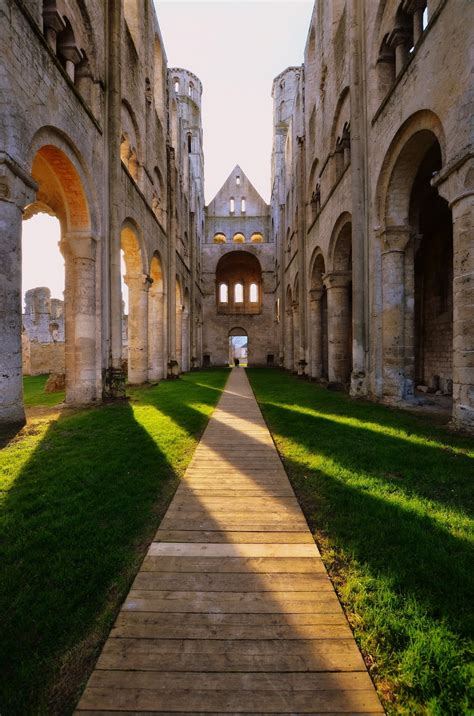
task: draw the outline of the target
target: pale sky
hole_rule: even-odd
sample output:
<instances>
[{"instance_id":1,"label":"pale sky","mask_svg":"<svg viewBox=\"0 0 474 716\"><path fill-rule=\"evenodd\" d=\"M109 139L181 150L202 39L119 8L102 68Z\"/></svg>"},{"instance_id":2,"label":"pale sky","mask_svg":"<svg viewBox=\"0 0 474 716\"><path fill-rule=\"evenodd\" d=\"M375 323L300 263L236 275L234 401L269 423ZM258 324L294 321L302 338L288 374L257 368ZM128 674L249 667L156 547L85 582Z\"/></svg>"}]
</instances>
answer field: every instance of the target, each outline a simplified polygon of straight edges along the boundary
<instances>
[{"instance_id":1,"label":"pale sky","mask_svg":"<svg viewBox=\"0 0 474 716\"><path fill-rule=\"evenodd\" d=\"M273 78L288 66L301 64L314 0L207 0L154 0L169 65L187 68L198 76L203 84L202 112L204 141L206 204L212 199L237 163L268 203L270 194L270 169L272 134L272 110L271 87ZM64 264L57 245L59 238L59 224L54 218L40 214L23 224L23 292L36 286L49 286L53 297L63 298L64 282Z\"/></svg>"}]
</instances>

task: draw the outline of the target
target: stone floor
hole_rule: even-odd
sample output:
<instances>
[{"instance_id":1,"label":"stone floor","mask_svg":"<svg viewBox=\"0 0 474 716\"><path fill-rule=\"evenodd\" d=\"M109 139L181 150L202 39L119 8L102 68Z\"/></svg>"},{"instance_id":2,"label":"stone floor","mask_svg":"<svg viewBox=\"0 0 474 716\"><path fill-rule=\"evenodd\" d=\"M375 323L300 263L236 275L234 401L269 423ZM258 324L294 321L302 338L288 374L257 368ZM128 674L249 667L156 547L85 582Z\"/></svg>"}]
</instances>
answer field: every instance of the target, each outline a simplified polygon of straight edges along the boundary
<instances>
[{"instance_id":1,"label":"stone floor","mask_svg":"<svg viewBox=\"0 0 474 716\"><path fill-rule=\"evenodd\" d=\"M383 710L319 554L242 368L233 369L225 390L151 546L101 654L77 708L76 714L146 713L175 714L381 714Z\"/></svg>"}]
</instances>

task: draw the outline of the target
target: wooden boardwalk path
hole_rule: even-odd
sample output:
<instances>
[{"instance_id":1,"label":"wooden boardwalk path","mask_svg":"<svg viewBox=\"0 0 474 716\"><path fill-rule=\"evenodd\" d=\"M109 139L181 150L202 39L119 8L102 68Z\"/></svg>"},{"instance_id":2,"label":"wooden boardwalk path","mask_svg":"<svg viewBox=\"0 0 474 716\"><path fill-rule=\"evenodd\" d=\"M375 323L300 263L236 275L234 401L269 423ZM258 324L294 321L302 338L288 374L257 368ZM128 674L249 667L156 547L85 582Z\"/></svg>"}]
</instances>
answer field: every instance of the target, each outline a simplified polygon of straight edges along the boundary
<instances>
[{"instance_id":1,"label":"wooden boardwalk path","mask_svg":"<svg viewBox=\"0 0 474 716\"><path fill-rule=\"evenodd\" d=\"M377 714L384 713L338 600L252 392L244 369L233 369L224 392L136 578L77 707L77 714L292 714Z\"/></svg>"}]
</instances>

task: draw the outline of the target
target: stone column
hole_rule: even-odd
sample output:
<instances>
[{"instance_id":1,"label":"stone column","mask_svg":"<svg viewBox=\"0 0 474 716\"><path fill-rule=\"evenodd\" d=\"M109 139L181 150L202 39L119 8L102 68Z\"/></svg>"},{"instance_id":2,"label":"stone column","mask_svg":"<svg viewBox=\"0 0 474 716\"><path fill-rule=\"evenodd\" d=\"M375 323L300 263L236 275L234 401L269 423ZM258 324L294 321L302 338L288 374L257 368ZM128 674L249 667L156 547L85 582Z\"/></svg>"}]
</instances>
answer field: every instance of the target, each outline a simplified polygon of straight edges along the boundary
<instances>
[{"instance_id":1,"label":"stone column","mask_svg":"<svg viewBox=\"0 0 474 716\"><path fill-rule=\"evenodd\" d=\"M125 383L122 365L122 299L121 276L121 227L123 215L121 188L121 177L122 171L120 149L122 131L121 124L121 33L123 25L123 2L108 3L106 50L107 120L105 124L105 138L107 153L107 160L104 164L104 182L108 190L106 194L107 210L106 214L107 220L103 253L105 270L103 271L104 283L104 333L106 341L108 370L107 375L107 392L110 397L123 397L125 393Z\"/></svg>"},{"instance_id":2,"label":"stone column","mask_svg":"<svg viewBox=\"0 0 474 716\"><path fill-rule=\"evenodd\" d=\"M164 338L164 294L162 290L151 289L149 293L148 308L148 324L149 336L148 340L149 356L148 379L153 382L161 380L165 377L164 363L165 359L164 350L165 343Z\"/></svg>"},{"instance_id":3,"label":"stone column","mask_svg":"<svg viewBox=\"0 0 474 716\"><path fill-rule=\"evenodd\" d=\"M350 395L355 396L367 395L368 350L370 320L368 314L368 296L370 284L368 246L368 188L370 184L367 165L367 88L364 46L364 3L359 0L352 0L347 5L350 37L349 52L351 121L349 138L347 130L342 139L346 165L350 160L352 208L352 346L352 369Z\"/></svg>"},{"instance_id":4,"label":"stone column","mask_svg":"<svg viewBox=\"0 0 474 716\"><path fill-rule=\"evenodd\" d=\"M351 271L335 271L325 275L323 280L327 290L328 332L328 378L330 383L347 384L350 379L352 363L350 340L351 322L352 318L350 310L349 289L351 278Z\"/></svg>"},{"instance_id":5,"label":"stone column","mask_svg":"<svg viewBox=\"0 0 474 716\"><path fill-rule=\"evenodd\" d=\"M47 43L54 54L56 54L57 48L57 36L65 27L65 23L58 11L52 8L45 8L43 11L43 30Z\"/></svg>"},{"instance_id":6,"label":"stone column","mask_svg":"<svg viewBox=\"0 0 474 716\"><path fill-rule=\"evenodd\" d=\"M292 319L293 333L293 363L291 367L292 372L298 373L300 369L299 367L300 353L299 347L300 345L300 337L299 314L300 314L299 307L299 302L295 300L292 305L293 315Z\"/></svg>"},{"instance_id":7,"label":"stone column","mask_svg":"<svg viewBox=\"0 0 474 716\"><path fill-rule=\"evenodd\" d=\"M293 309L290 305L286 310L286 317L285 332L286 336L285 345L285 368L288 370L293 370L294 364L294 353L293 330Z\"/></svg>"},{"instance_id":8,"label":"stone column","mask_svg":"<svg viewBox=\"0 0 474 716\"><path fill-rule=\"evenodd\" d=\"M189 329L190 325L189 316L189 309L185 308L183 311L182 320L182 367L182 371L185 372L189 371L190 345L190 340Z\"/></svg>"},{"instance_id":9,"label":"stone column","mask_svg":"<svg viewBox=\"0 0 474 716\"><path fill-rule=\"evenodd\" d=\"M403 27L397 27L392 32L388 40L389 46L395 49L395 69L397 77L407 62L409 54L408 39L408 32Z\"/></svg>"},{"instance_id":10,"label":"stone column","mask_svg":"<svg viewBox=\"0 0 474 716\"><path fill-rule=\"evenodd\" d=\"M139 385L145 383L148 379L148 299L149 289L152 282L149 276L141 275L137 276L125 276L125 282L129 289L128 347L128 382L133 385Z\"/></svg>"},{"instance_id":11,"label":"stone column","mask_svg":"<svg viewBox=\"0 0 474 716\"><path fill-rule=\"evenodd\" d=\"M65 259L65 334L66 384L66 402L75 405L89 404L95 402L97 398L97 361L96 338L97 333L96 292L96 241L88 234L71 233L62 239L60 247Z\"/></svg>"},{"instance_id":12,"label":"stone column","mask_svg":"<svg viewBox=\"0 0 474 716\"><path fill-rule=\"evenodd\" d=\"M321 303L323 295L323 288L310 290L310 368L310 375L312 378L321 379L323 370L322 363L322 307Z\"/></svg>"},{"instance_id":13,"label":"stone column","mask_svg":"<svg viewBox=\"0 0 474 716\"><path fill-rule=\"evenodd\" d=\"M177 310L176 303L176 244L177 236L176 213L176 192L177 174L175 162L175 152L172 146L167 144L168 195L168 261L167 284L168 290L167 294L168 298L167 302L168 306L168 361L167 368L169 377L176 377L177 373L179 372L174 364L177 359L176 354L176 334L177 336L176 315Z\"/></svg>"},{"instance_id":14,"label":"stone column","mask_svg":"<svg viewBox=\"0 0 474 716\"><path fill-rule=\"evenodd\" d=\"M438 188L439 194L449 202L453 220L453 423L474 433L474 210L474 160L470 157L464 157L457 166L441 171L432 182Z\"/></svg>"},{"instance_id":15,"label":"stone column","mask_svg":"<svg viewBox=\"0 0 474 716\"><path fill-rule=\"evenodd\" d=\"M406 310L405 263L405 253L410 237L409 226L386 227L381 233L382 249L382 332L383 396L393 399L400 399L413 392L413 386L406 385L405 364L405 314Z\"/></svg>"},{"instance_id":16,"label":"stone column","mask_svg":"<svg viewBox=\"0 0 474 716\"><path fill-rule=\"evenodd\" d=\"M19 166L0 153L0 423L22 424L25 420L23 404L21 334L22 328L21 261L22 213L25 205L33 201L36 195L36 184Z\"/></svg>"},{"instance_id":17,"label":"stone column","mask_svg":"<svg viewBox=\"0 0 474 716\"><path fill-rule=\"evenodd\" d=\"M175 335L175 359L177 363L177 373L179 374L183 369L182 361L183 355L183 320L184 306L180 305L176 305Z\"/></svg>"}]
</instances>

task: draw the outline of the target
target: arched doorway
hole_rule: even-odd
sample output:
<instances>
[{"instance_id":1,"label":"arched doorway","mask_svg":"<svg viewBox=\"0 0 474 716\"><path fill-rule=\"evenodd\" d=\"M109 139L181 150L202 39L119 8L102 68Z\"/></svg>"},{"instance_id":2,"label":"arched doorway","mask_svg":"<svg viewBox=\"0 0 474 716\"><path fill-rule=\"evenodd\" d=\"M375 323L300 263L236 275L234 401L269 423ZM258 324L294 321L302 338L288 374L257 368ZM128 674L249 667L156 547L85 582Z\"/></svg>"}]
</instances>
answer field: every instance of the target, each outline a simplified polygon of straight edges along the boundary
<instances>
[{"instance_id":1,"label":"arched doorway","mask_svg":"<svg viewBox=\"0 0 474 716\"><path fill-rule=\"evenodd\" d=\"M310 333L309 340L310 350L309 373L311 377L317 380L327 380L328 376L328 344L327 321L327 292L323 280L325 273L325 263L322 253L317 253L314 259L311 273L310 286Z\"/></svg>"},{"instance_id":2,"label":"arched doorway","mask_svg":"<svg viewBox=\"0 0 474 716\"><path fill-rule=\"evenodd\" d=\"M436 141L423 158L414 182L410 198L410 224L416 231L414 242L414 346L415 350L414 385L434 393L452 396L453 359L452 354L453 332L453 236L451 212L447 203L430 184L431 176L441 168L441 153L439 145Z\"/></svg>"},{"instance_id":3,"label":"arched doorway","mask_svg":"<svg viewBox=\"0 0 474 716\"><path fill-rule=\"evenodd\" d=\"M97 351L96 241L93 236L91 214L83 182L73 156L68 156L64 150L53 144L46 144L35 153L32 166L32 175L38 186L36 199L25 208L24 219L43 212L56 216L60 225L60 238L59 247L64 259L65 274L64 285L64 319L66 402L73 404L88 404L101 397L99 388L100 374Z\"/></svg>"},{"instance_id":4,"label":"arched doorway","mask_svg":"<svg viewBox=\"0 0 474 716\"><path fill-rule=\"evenodd\" d=\"M431 113L425 112L414 117L400 132L400 138L394 142L395 149L387 156L379 187L379 209L383 219L381 232L382 357L383 395L391 400L412 397L417 385L423 386L423 392L451 394L453 390L453 230L451 210L431 184L432 175L442 168L441 142L443 135L438 119Z\"/></svg>"},{"instance_id":5,"label":"arched doorway","mask_svg":"<svg viewBox=\"0 0 474 716\"><path fill-rule=\"evenodd\" d=\"M127 333L127 364L128 382L132 385L137 385L147 382L148 378L148 297L150 285L150 279L143 269L143 255L140 245L138 228L132 220L126 220L122 226L121 235L121 248L125 270L123 278L124 285L128 288L128 299L125 303L128 308Z\"/></svg>"},{"instance_id":6,"label":"arched doorway","mask_svg":"<svg viewBox=\"0 0 474 716\"><path fill-rule=\"evenodd\" d=\"M349 214L344 214L336 225L333 235L332 250L332 270L325 275L324 282L327 293L328 356L328 378L329 382L344 386L349 386L352 367L352 228Z\"/></svg>"},{"instance_id":7,"label":"arched doorway","mask_svg":"<svg viewBox=\"0 0 474 716\"><path fill-rule=\"evenodd\" d=\"M237 360L240 366L248 366L249 359L248 333L242 328L236 327L229 332L229 365L234 366Z\"/></svg>"}]
</instances>

